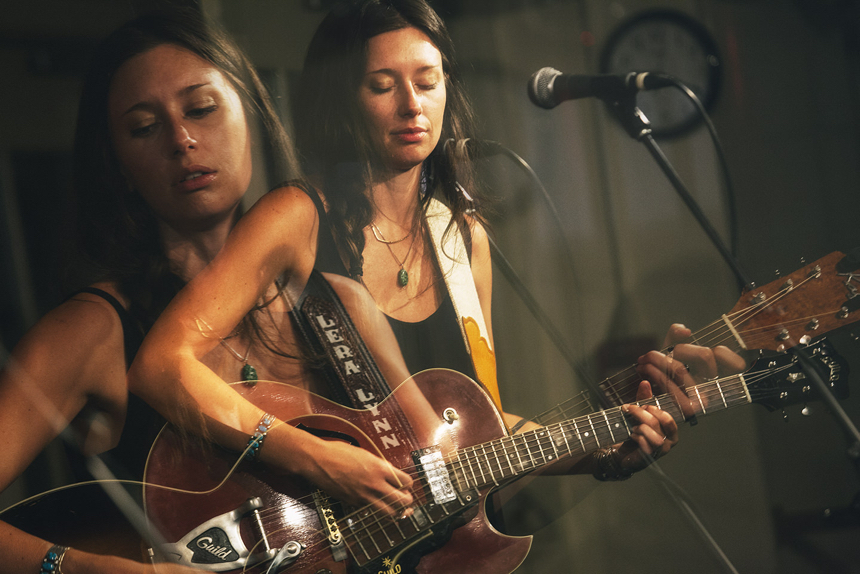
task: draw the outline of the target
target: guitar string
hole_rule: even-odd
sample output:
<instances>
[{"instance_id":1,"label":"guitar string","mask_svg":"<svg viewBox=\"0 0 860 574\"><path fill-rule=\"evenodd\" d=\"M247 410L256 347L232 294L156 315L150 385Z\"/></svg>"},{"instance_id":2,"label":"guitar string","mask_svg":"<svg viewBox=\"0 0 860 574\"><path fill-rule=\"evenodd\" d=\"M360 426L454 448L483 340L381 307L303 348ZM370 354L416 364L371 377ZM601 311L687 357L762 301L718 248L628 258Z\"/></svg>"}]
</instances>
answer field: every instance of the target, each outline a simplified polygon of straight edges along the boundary
<instances>
[{"instance_id":1,"label":"guitar string","mask_svg":"<svg viewBox=\"0 0 860 574\"><path fill-rule=\"evenodd\" d=\"M787 289L782 292L778 293L770 298L770 300L767 300L761 304L757 305L755 309L746 309L739 312L734 315L739 316L744 313L748 313L752 311L753 313L757 313L771 305L774 300L776 300L790 291ZM579 400L580 404L587 402L588 401L583 400ZM705 329L699 331L700 334Z\"/></svg>"},{"instance_id":2,"label":"guitar string","mask_svg":"<svg viewBox=\"0 0 860 574\"><path fill-rule=\"evenodd\" d=\"M509 477L504 477L503 459L495 453L495 443L500 443L503 447L506 440L517 448L523 448L516 445L516 437L524 438L530 435L534 437L530 446L526 441L525 447L531 447L547 440L537 435L542 434L551 436L553 429L547 429L542 433L537 430L510 437L504 437L490 443L493 447L493 452L496 457L496 468L492 469L492 464L487 454L487 445L476 445L459 451L472 451L475 455L471 461L467 460L469 464L479 459L486 460L488 465L488 473L492 475L494 470L500 475L501 481ZM747 403L746 394L743 390L745 385L738 376L728 377L730 382L718 385L713 382L705 383L701 386L713 387L713 389L699 394L704 394L703 404L717 397L724 403L723 409L738 404ZM347 532L346 537L356 538L362 534L366 535L375 546L374 536L381 533L385 537L387 542L392 542L385 530L385 525L380 523L380 511L368 511L364 509L354 512L350 517L358 517L358 522L364 523L371 519L375 524L359 528L354 532ZM618 426L623 422L627 428L626 418L619 406L606 412L608 418ZM747 380L755 381L772 376L776 373L791 366L791 364L783 367L773 368L759 374L752 374ZM609 428L601 428L606 425L606 421L598 419L588 425L593 428L598 427L605 441L609 432ZM537 466L542 466L556 458L559 449L553 448L553 455L550 459L544 455L538 457ZM574 430L578 433L578 426L570 421L558 424L559 430L570 429L572 423ZM563 452L558 458L580 453L581 449L569 449L568 452ZM486 475L482 473L484 483L476 483L476 487L486 486L490 484L486 479ZM657 399L653 398L646 401L641 401L640 404L655 404ZM459 470L463 471L465 466L458 455ZM388 514L383 514L381 519L385 520L389 519ZM664 401L670 399L670 395L663 395ZM367 514L358 516L362 511ZM502 452L510 452L504 448ZM472 469L473 477L477 477ZM481 453L478 452L477 448L481 448ZM594 444L599 444L599 438ZM448 461L455 460L453 456ZM402 535L402 529L397 531ZM465 478L468 486L468 477ZM456 469L451 471L456 474ZM731 401L732 405L727 404Z\"/></svg>"},{"instance_id":3,"label":"guitar string","mask_svg":"<svg viewBox=\"0 0 860 574\"><path fill-rule=\"evenodd\" d=\"M816 277L811 275L800 281L796 287L784 288L757 305L740 310L726 316L739 326L750 320L759 313L770 307L784 296L797 290L807 282ZM691 335L691 340L698 341L709 347L716 343L734 339L730 329L721 321L716 321ZM606 379L609 383L607 392L622 398L618 391L618 387L628 387L630 383L638 378L642 380L635 371L635 365L618 373ZM559 412L562 417L568 412L581 405L572 406L567 404L570 399L537 416L534 420L544 420L555 411ZM738 332L747 335L759 330L763 330L771 328L766 326L755 329L738 329ZM623 374L624 378L616 382L612 380ZM796 320L798 322L809 321L812 317ZM826 312L817 316L824 316L830 314ZM706 336L710 338L706 341L702 341ZM661 352L667 353L668 347ZM629 371L634 371L628 375L624 375ZM750 316L743 317L744 313ZM716 336L714 330L718 331Z\"/></svg>"},{"instance_id":4,"label":"guitar string","mask_svg":"<svg viewBox=\"0 0 860 574\"><path fill-rule=\"evenodd\" d=\"M363 534L372 540L375 535L381 534L386 537L386 540L390 542L390 537L387 536L384 529L385 525L380 523L378 513L373 513L373 514L361 517L361 521L364 522L368 520L373 520L374 523L372 523L368 526L366 526L353 535L353 537ZM497 459L497 470L504 480L504 472L501 466L502 464L502 460L499 456ZM620 409L613 409L613 419L621 420L622 417ZM479 456L482 458L486 458L486 448L484 448ZM549 462L545 457L537 464L542 466L542 463ZM477 453L477 449L473 447L473 451ZM565 453L565 455L574 453L572 451L569 453ZM723 392L728 392L728 387ZM513 441L512 437L505 437L512 440ZM479 488L482 484L477 484ZM386 515L381 518L386 519ZM744 385L740 384L740 388ZM456 474L456 470L452 471ZM487 462L492 466L491 463Z\"/></svg>"},{"instance_id":5,"label":"guitar string","mask_svg":"<svg viewBox=\"0 0 860 574\"><path fill-rule=\"evenodd\" d=\"M394 549L397 545L408 541L410 537L405 535L396 520L385 514L380 515L380 511L368 511L364 509L359 509L348 517L357 517L358 528L353 525L351 530L342 530L347 548L356 560L356 550L349 544L350 540L361 547L368 561L375 559L385 553L378 545L383 542L379 535L383 536L389 547L386 551ZM719 380L699 385L713 388L704 392L705 398L700 402L704 403L718 396L724 404L724 408L747 402L745 393L743 389L745 385L739 376L725 378L730 381L719 385ZM606 412L606 421L597 418L597 426L603 433L604 441L609 429L600 428L608 421L617 425L624 423L625 427L629 428L621 408L617 407ZM516 448L523 448L516 444L516 438L524 439L531 435L535 436L533 444L539 444L540 440L547 441L539 436L537 430L510 437L504 437L495 441L491 441L491 445L497 442L503 445L506 440ZM486 445L475 445L464 450L470 450L476 453L476 457L487 461L489 474L493 474L492 463L488 458ZM750 375L746 380L753 382L769 377L780 371L790 367L792 365L786 365ZM578 432L578 426L575 421L567 421L558 425L558 430L568 433L572 423L574 432ZM493 452L496 457L496 469L502 480L505 480L503 464L503 459L496 454L493 447ZM323 529L313 534L320 536L320 540L309 544L310 548L320 544L324 544L328 541ZM543 466L552 460L543 455L535 464L534 457L530 457L536 466ZM361 536L369 547L371 543L378 554L374 557L370 555L361 540ZM582 449L572 449L568 446L568 452L563 452L558 458L580 453ZM395 528L401 541L393 540L390 535L394 535L394 531L386 530L386 526ZM655 404L659 398L653 398L646 401L641 401L640 404ZM421 529L413 522L413 528L417 531L410 536L420 535ZM475 488L489 485L484 475L484 484L476 483ZM755 389L747 389L752 396L761 394ZM553 429L545 429L545 434L551 437ZM459 463L459 469L465 477L464 465ZM558 450L553 447L553 459L557 457ZM453 467L451 473L456 474L458 469ZM663 395L663 399L668 400L670 395ZM588 426L595 428L593 420ZM481 447L481 452L476 451L479 446ZM465 482L469 485L468 476ZM599 445L599 439L594 443ZM473 477L477 478L472 470ZM459 481L455 475L454 480ZM526 440L525 446L529 446ZM312 512L308 513L312 515L316 513ZM364 516L359 514L365 512ZM346 519L340 521L345 523ZM509 467L513 473L513 468ZM368 526L367 521L371 521Z\"/></svg>"}]
</instances>

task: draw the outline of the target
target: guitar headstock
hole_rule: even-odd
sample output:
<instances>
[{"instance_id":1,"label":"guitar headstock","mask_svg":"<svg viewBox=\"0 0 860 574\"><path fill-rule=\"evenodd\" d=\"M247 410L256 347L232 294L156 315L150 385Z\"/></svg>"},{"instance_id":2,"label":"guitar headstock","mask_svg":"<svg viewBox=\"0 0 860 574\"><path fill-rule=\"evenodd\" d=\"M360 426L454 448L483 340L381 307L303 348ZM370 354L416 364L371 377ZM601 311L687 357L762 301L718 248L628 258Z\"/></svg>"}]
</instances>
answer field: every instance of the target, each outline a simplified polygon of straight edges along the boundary
<instances>
[{"instance_id":1,"label":"guitar headstock","mask_svg":"<svg viewBox=\"0 0 860 574\"><path fill-rule=\"evenodd\" d=\"M791 349L786 353L759 359L744 376L747 388L752 401L763 405L770 410L780 409L786 406L817 399L818 395L805 366L813 367L834 396L839 399L847 398L849 366L825 337L806 346L799 346Z\"/></svg>"},{"instance_id":2,"label":"guitar headstock","mask_svg":"<svg viewBox=\"0 0 860 574\"><path fill-rule=\"evenodd\" d=\"M846 269L855 265L853 256L847 256L840 252L834 252L784 277L773 281L764 286L745 293L725 318L731 322L736 333L747 349L763 349L781 352L832 330L860 319L860 271Z\"/></svg>"}]
</instances>

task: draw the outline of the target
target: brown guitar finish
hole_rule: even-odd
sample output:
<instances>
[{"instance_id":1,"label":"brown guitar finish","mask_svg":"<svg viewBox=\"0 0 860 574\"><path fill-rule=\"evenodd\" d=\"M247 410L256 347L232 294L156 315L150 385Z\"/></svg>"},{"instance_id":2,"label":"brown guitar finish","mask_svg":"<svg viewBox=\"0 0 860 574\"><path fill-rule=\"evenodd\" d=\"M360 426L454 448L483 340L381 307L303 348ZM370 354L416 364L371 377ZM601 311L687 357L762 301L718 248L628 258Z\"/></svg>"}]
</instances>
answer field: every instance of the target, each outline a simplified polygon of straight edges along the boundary
<instances>
[{"instance_id":1,"label":"brown guitar finish","mask_svg":"<svg viewBox=\"0 0 860 574\"><path fill-rule=\"evenodd\" d=\"M362 448L383 456L398 468L413 472L412 451L437 444L431 437L448 436L454 449L479 444L504 436L506 431L500 415L485 392L475 383L454 371L434 370L417 375L413 381L424 393L438 422L432 432L416 433L418 443L388 448L376 438L370 411L352 410L288 385L260 381L255 387L239 386L240 392L259 407L294 425L302 423L308 427L342 433L358 441ZM293 477L272 474L259 464L243 462L225 484L208 494L183 494L149 486L143 491L147 515L169 542L178 541L188 532L213 517L232 510L254 496L262 498L265 506L260 510L271 547L279 548L292 539L307 547L296 561L283 572L290 574L313 574L327 569L334 573L342 573L362 565L354 560L358 551L352 547L347 561L334 562L311 497L313 487ZM531 546L531 537L509 537L496 532L485 519L484 501L489 489L484 489L478 505L467 510L463 517L469 521L456 529L444 546L422 557L416 571L472 574L512 572L524 560ZM162 432L152 449L146 471L146 482L199 492L215 488L228 473L238 455L217 448L183 441L168 427ZM244 519L242 529L243 538L249 547L256 541L249 519ZM407 571L395 564L373 569L373 573ZM454 408L459 418L445 423L444 411ZM400 397L407 382L398 388L386 402ZM264 572L264 566L247 572Z\"/></svg>"},{"instance_id":2,"label":"brown guitar finish","mask_svg":"<svg viewBox=\"0 0 860 574\"><path fill-rule=\"evenodd\" d=\"M805 335L812 338L860 319L860 309L851 311L849 277L837 274L836 264L846 256L840 252L835 252L765 286L744 294L727 316L733 322L746 348L782 351L797 345ZM860 288L860 276L852 282L855 287ZM761 304L758 299L766 302Z\"/></svg>"},{"instance_id":3,"label":"brown guitar finish","mask_svg":"<svg viewBox=\"0 0 860 574\"><path fill-rule=\"evenodd\" d=\"M834 252L784 277L775 280L760 288L744 293L730 312L711 324L693 333L690 339L691 343L711 348L723 345L736 352L744 350L769 350L781 352L800 344L805 344L830 331L860 320L860 297L853 289L860 289L860 274L852 279L846 275L840 275L835 266L846 256L840 252ZM635 371L635 365L600 382L599 386L611 404L618 405L636 401L636 393L641 379ZM547 424L569 417L576 407L569 407L569 401L535 417L534 421Z\"/></svg>"}]
</instances>

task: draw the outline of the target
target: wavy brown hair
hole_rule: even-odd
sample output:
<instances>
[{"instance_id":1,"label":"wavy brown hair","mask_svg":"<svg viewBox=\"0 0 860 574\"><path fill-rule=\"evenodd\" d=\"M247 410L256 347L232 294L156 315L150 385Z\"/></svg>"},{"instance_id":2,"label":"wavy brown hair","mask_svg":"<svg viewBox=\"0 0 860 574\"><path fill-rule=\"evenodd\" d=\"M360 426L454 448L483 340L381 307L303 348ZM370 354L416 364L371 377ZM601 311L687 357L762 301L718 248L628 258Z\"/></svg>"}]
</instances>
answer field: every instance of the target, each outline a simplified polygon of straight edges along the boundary
<instances>
[{"instance_id":1,"label":"wavy brown hair","mask_svg":"<svg viewBox=\"0 0 860 574\"><path fill-rule=\"evenodd\" d=\"M118 69L131 58L160 45L171 44L187 50L218 68L240 96L249 125L255 121L265 142L272 146L276 181L298 176L298 162L267 91L250 61L219 27L208 21L195 9L182 9L145 14L121 26L98 46L84 82L78 113L74 152L74 187L78 208L78 237L81 251L99 270L102 278L117 282L121 291L130 299L130 311L145 333L184 283L171 269L161 243L155 214L124 177L111 140L108 113L108 98L111 82Z\"/></svg>"},{"instance_id":2,"label":"wavy brown hair","mask_svg":"<svg viewBox=\"0 0 860 574\"><path fill-rule=\"evenodd\" d=\"M452 210L452 226L466 228L466 215L480 218L481 199L475 188L473 168L463 146L445 145L449 140L462 141L475 136L475 117L455 59L454 47L444 22L424 0L354 0L337 4L320 24L308 48L294 109L296 140L306 172L320 175L329 208L329 217L338 246L346 257L350 274L356 279L361 273L364 244L363 229L371 222L373 210L366 192L372 182L376 153L366 128L358 100L358 91L366 65L367 46L370 39L382 33L412 27L421 30L441 53L447 93L447 102L439 144L423 164L427 193L421 198L424 209L431 197L438 197ZM465 197L459 186L468 189L470 197Z\"/></svg>"}]
</instances>

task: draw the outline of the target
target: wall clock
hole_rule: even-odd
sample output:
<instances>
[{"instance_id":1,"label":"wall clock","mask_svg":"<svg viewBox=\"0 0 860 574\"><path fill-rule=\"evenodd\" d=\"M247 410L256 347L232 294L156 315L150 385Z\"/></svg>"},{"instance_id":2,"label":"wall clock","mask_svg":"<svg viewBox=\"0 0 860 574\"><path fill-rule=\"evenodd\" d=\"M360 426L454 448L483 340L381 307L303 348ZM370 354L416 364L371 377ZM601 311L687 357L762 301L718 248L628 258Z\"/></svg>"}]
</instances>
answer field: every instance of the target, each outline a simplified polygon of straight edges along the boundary
<instances>
[{"instance_id":1,"label":"wall clock","mask_svg":"<svg viewBox=\"0 0 860 574\"><path fill-rule=\"evenodd\" d=\"M685 13L669 10L652 10L635 15L618 26L609 36L600 57L600 69L602 73L619 74L630 72L662 72L678 78L695 92L707 110L711 109L719 91L721 80L721 62L715 41L703 25ZM654 137L666 138L686 133L700 123L701 119L692 102L678 89L667 88L659 90L638 93L637 105L650 121Z\"/></svg>"}]
</instances>

